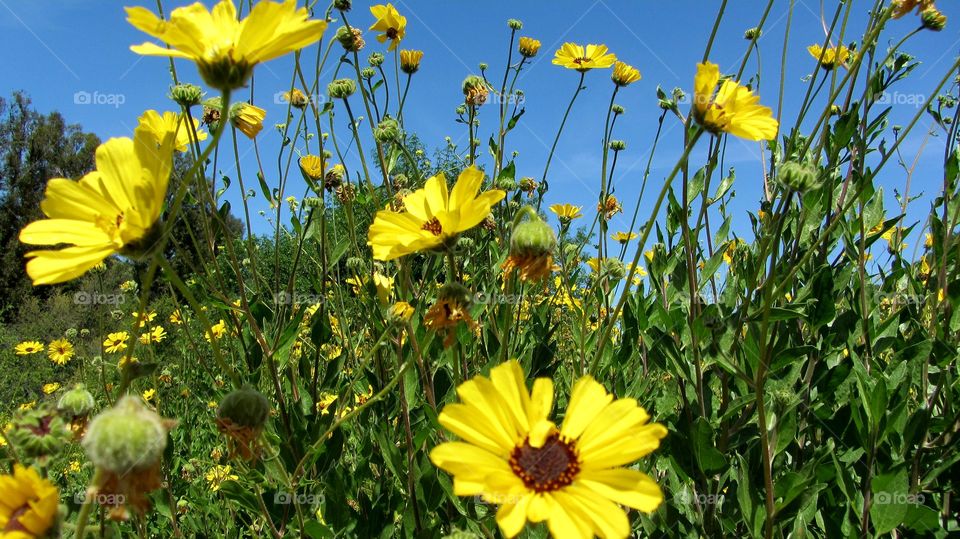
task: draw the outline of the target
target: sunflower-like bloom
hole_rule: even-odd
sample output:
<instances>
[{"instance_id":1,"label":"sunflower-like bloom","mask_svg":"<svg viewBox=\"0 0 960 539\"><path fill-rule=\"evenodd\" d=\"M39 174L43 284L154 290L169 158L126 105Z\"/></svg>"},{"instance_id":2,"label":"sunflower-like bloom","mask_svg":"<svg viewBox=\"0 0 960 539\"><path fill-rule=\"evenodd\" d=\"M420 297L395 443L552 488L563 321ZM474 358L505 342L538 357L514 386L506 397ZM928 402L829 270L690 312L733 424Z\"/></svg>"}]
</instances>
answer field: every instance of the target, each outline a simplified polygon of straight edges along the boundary
<instances>
[{"instance_id":1,"label":"sunflower-like bloom","mask_svg":"<svg viewBox=\"0 0 960 539\"><path fill-rule=\"evenodd\" d=\"M384 43L389 39L391 43L387 49L391 51L395 49L405 36L406 18L400 14L392 4L388 3L385 5L375 5L370 7L371 14L376 18L376 22L369 29L383 33L377 36L378 42Z\"/></svg>"},{"instance_id":2,"label":"sunflower-like bloom","mask_svg":"<svg viewBox=\"0 0 960 539\"><path fill-rule=\"evenodd\" d=\"M170 133L175 133L174 148L181 152L187 152L189 145L193 143L192 135L195 131L197 141L207 140L207 133L199 128L199 123L198 119L193 119L193 130L188 126L186 118L181 119L181 115L175 112L167 111L160 115L156 110L149 110L139 117L139 126L145 128L147 132L153 136L158 144Z\"/></svg>"},{"instance_id":3,"label":"sunflower-like bloom","mask_svg":"<svg viewBox=\"0 0 960 539\"><path fill-rule=\"evenodd\" d=\"M561 222L567 222L582 217L581 207L568 204L554 204L549 207L550 211L557 215Z\"/></svg>"},{"instance_id":4,"label":"sunflower-like bloom","mask_svg":"<svg viewBox=\"0 0 960 539\"><path fill-rule=\"evenodd\" d=\"M448 193L446 179L442 173L428 179L424 187L406 196L403 200L405 211L401 212L382 210L378 212L369 230L368 245L372 247L374 259L388 261L416 252L437 248L455 241L458 234L477 226L489 215L492 206L504 198L506 192L499 190L489 190L478 195L483 179L483 173L474 165L462 171L453 190Z\"/></svg>"},{"instance_id":5,"label":"sunflower-like bloom","mask_svg":"<svg viewBox=\"0 0 960 539\"><path fill-rule=\"evenodd\" d=\"M631 232L618 232L611 235L611 239L620 243L625 244L632 240L637 238L639 236L635 233Z\"/></svg>"},{"instance_id":6,"label":"sunflower-like bloom","mask_svg":"<svg viewBox=\"0 0 960 539\"><path fill-rule=\"evenodd\" d=\"M44 347L42 343L38 341L25 341L20 343L15 346L15 355L31 355L43 351Z\"/></svg>"},{"instance_id":7,"label":"sunflower-like bloom","mask_svg":"<svg viewBox=\"0 0 960 539\"><path fill-rule=\"evenodd\" d=\"M417 50L400 50L400 66L402 71L407 74L413 74L418 71L424 54L423 51Z\"/></svg>"},{"instance_id":8,"label":"sunflower-like bloom","mask_svg":"<svg viewBox=\"0 0 960 539\"><path fill-rule=\"evenodd\" d=\"M630 522L619 504L650 513L662 503L663 495L658 485L642 471L622 467L656 450L667 431L661 424L648 423L650 416L633 398L616 399L591 377L585 376L575 383L563 422L559 429L549 418L553 404L553 384L549 378L535 380L531 393L527 388L524 372L515 360L492 368L489 378L478 375L457 388L461 403L447 405L439 416L440 423L463 440L441 444L430 453L431 462L454 476L454 494L461 496L482 496L484 500L501 505L495 517L504 536L515 537L527 522L546 522L553 537L588 539L596 534L605 538L626 538L630 532Z\"/></svg>"},{"instance_id":9,"label":"sunflower-like bloom","mask_svg":"<svg viewBox=\"0 0 960 539\"><path fill-rule=\"evenodd\" d=\"M568 42L563 44L556 52L552 64L583 72L596 68L610 68L616 61L616 57L613 53L608 53L608 48L604 45L600 45L590 44L585 47L577 44Z\"/></svg>"},{"instance_id":10,"label":"sunflower-like bloom","mask_svg":"<svg viewBox=\"0 0 960 539\"><path fill-rule=\"evenodd\" d=\"M263 128L263 122L266 116L266 111L260 107L244 102L239 102L231 105L229 114L232 125L239 130L250 139L254 139Z\"/></svg>"},{"instance_id":11,"label":"sunflower-like bloom","mask_svg":"<svg viewBox=\"0 0 960 539\"><path fill-rule=\"evenodd\" d=\"M519 37L519 42L518 49L521 55L527 58L531 58L537 55L541 47L541 43L539 40L529 37Z\"/></svg>"},{"instance_id":12,"label":"sunflower-like bloom","mask_svg":"<svg viewBox=\"0 0 960 539\"><path fill-rule=\"evenodd\" d=\"M125 331L109 333L107 337L103 342L104 351L108 353L116 353L124 350L128 347L126 343L129 339L129 334Z\"/></svg>"},{"instance_id":13,"label":"sunflower-like bloom","mask_svg":"<svg viewBox=\"0 0 960 539\"><path fill-rule=\"evenodd\" d=\"M807 49L811 56L818 61L820 66L826 70L830 70L837 66L841 66L845 67L850 57L850 52L848 48L842 45L825 49L820 44L812 44Z\"/></svg>"},{"instance_id":14,"label":"sunflower-like bloom","mask_svg":"<svg viewBox=\"0 0 960 539\"><path fill-rule=\"evenodd\" d=\"M16 463L12 475L0 475L0 516L0 536L15 539L27 539L44 536L54 523L58 511L59 495L56 486L40 476L34 468L28 468Z\"/></svg>"},{"instance_id":15,"label":"sunflower-like bloom","mask_svg":"<svg viewBox=\"0 0 960 539\"><path fill-rule=\"evenodd\" d=\"M69 244L64 248L28 252L26 270L35 285L60 283L76 278L116 252L133 257L142 254L152 246L148 238L158 220L166 193L172 165L174 132L166 132L159 141L155 133L141 126L136 129L134 138L113 138L99 146L95 155L96 169L77 181L61 178L48 181L41 209L48 218L29 223L20 233L19 238L22 243L38 245Z\"/></svg>"},{"instance_id":16,"label":"sunflower-like bloom","mask_svg":"<svg viewBox=\"0 0 960 539\"><path fill-rule=\"evenodd\" d=\"M62 338L50 342L47 349L48 357L51 361L59 365L64 365L72 359L75 354L73 345L66 339Z\"/></svg>"},{"instance_id":17,"label":"sunflower-like bloom","mask_svg":"<svg viewBox=\"0 0 960 539\"><path fill-rule=\"evenodd\" d=\"M611 78L616 85L624 87L641 79L641 75L638 69L623 62L616 61L614 67Z\"/></svg>"},{"instance_id":18,"label":"sunflower-like bloom","mask_svg":"<svg viewBox=\"0 0 960 539\"><path fill-rule=\"evenodd\" d=\"M311 21L306 7L296 8L297 0L286 0L282 3L263 0L256 4L245 19L238 21L236 9L232 0L222 0L210 11L200 2L173 10L169 21L162 20L144 7L126 7L129 23L138 29L168 44L170 49L150 42L130 47L133 52L144 55L184 58L195 62L201 75L207 84L220 90L230 90L243 86L249 78L255 65L303 48L319 40L327 26L326 21Z\"/></svg>"},{"instance_id":19,"label":"sunflower-like bloom","mask_svg":"<svg viewBox=\"0 0 960 539\"><path fill-rule=\"evenodd\" d=\"M756 141L773 139L776 135L779 123L773 118L771 109L758 104L759 97L754 95L750 89L731 80L725 80L717 91L717 86L720 80L719 66L709 62L698 64L694 87L694 115L698 122L708 131L714 134L725 132L743 138Z\"/></svg>"}]
</instances>

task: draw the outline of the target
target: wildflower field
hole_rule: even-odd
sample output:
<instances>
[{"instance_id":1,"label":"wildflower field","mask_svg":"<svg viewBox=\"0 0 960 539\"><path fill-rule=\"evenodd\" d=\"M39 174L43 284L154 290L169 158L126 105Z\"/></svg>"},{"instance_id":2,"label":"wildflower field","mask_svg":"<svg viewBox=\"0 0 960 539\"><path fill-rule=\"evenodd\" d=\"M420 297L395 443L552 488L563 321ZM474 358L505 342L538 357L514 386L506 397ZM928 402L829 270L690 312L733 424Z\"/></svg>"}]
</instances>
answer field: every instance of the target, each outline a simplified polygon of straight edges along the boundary
<instances>
[{"instance_id":1,"label":"wildflower field","mask_svg":"<svg viewBox=\"0 0 960 539\"><path fill-rule=\"evenodd\" d=\"M163 86L138 88L136 98L155 105L135 111L124 94L76 92L74 104L112 105L126 131L102 140L59 113L37 112L23 91L0 104L0 539L58 537L560 538L693 537L960 537L960 180L960 44L946 18L960 12L946 0L773 0L595 3L577 23L586 25L604 9L615 18L672 10L673 29L698 51L613 46L617 32L666 32L624 23L575 42L524 6L522 22L499 2L496 28L470 24L474 6L457 2L459 46L442 48L427 2L222 0L192 3L156 1L126 7L110 1L94 8L124 17L132 68L163 75ZM681 85L649 79L655 64L678 75Z\"/></svg>"}]
</instances>

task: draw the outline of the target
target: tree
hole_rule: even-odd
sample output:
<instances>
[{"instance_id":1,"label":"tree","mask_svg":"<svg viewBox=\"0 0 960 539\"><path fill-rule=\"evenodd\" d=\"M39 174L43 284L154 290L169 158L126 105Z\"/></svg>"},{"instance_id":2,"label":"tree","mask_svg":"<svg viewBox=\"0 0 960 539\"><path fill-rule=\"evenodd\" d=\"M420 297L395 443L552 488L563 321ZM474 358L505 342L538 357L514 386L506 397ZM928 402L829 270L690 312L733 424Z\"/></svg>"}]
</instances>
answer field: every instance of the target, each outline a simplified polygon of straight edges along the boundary
<instances>
[{"instance_id":1,"label":"tree","mask_svg":"<svg viewBox=\"0 0 960 539\"><path fill-rule=\"evenodd\" d=\"M33 109L29 97L18 91L8 101L0 97L0 299L0 319L8 319L23 299L34 294L48 294L44 289L34 290L25 272L24 254L31 248L20 243L18 237L20 230L28 223L41 217L40 205L48 179L59 177L78 178L94 168L95 152L100 140L95 134L83 132L79 125L67 124L61 113L55 112L44 115Z\"/></svg>"}]
</instances>

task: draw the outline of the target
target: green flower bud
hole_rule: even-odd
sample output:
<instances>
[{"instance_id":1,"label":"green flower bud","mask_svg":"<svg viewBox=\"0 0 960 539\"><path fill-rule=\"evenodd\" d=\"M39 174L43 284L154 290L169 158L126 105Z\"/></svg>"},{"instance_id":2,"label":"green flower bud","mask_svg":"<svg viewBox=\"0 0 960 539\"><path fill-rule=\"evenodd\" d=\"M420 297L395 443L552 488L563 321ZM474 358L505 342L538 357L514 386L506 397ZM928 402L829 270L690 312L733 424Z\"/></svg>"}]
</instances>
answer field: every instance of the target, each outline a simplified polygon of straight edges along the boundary
<instances>
[{"instance_id":1,"label":"green flower bud","mask_svg":"<svg viewBox=\"0 0 960 539\"><path fill-rule=\"evenodd\" d=\"M782 164L779 171L779 180L788 187L801 193L813 190L819 187L821 183L819 179L818 171L815 166L805 163L801 163L789 161Z\"/></svg>"},{"instance_id":2,"label":"green flower bud","mask_svg":"<svg viewBox=\"0 0 960 539\"><path fill-rule=\"evenodd\" d=\"M481 71L483 71L487 70L489 66L488 65L487 63L480 63L479 66L478 66Z\"/></svg>"},{"instance_id":3,"label":"green flower bud","mask_svg":"<svg viewBox=\"0 0 960 539\"><path fill-rule=\"evenodd\" d=\"M67 424L50 405L44 405L37 409L18 412L11 422L12 426L7 434L11 442L20 452L29 457L41 457L53 455L59 453L71 439L72 434Z\"/></svg>"},{"instance_id":4,"label":"green flower bud","mask_svg":"<svg viewBox=\"0 0 960 539\"><path fill-rule=\"evenodd\" d=\"M608 276L614 280L620 280L624 278L626 274L626 269L623 262L616 258L604 258L601 263L601 273Z\"/></svg>"},{"instance_id":5,"label":"green flower bud","mask_svg":"<svg viewBox=\"0 0 960 539\"><path fill-rule=\"evenodd\" d=\"M352 4L352 0L334 0L333 4L335 9L345 12L350 11Z\"/></svg>"},{"instance_id":6,"label":"green flower bud","mask_svg":"<svg viewBox=\"0 0 960 539\"><path fill-rule=\"evenodd\" d=\"M353 273L359 274L367 272L367 268L365 260L359 257L349 257L346 261L346 266L349 271Z\"/></svg>"},{"instance_id":7,"label":"green flower bud","mask_svg":"<svg viewBox=\"0 0 960 539\"><path fill-rule=\"evenodd\" d=\"M578 257L579 246L575 244L571 243L565 243L562 247L563 258L569 262L575 262Z\"/></svg>"},{"instance_id":8,"label":"green flower bud","mask_svg":"<svg viewBox=\"0 0 960 539\"><path fill-rule=\"evenodd\" d=\"M612 140L609 144L611 150L616 152L624 150L626 147L625 141L621 140Z\"/></svg>"},{"instance_id":9,"label":"green flower bud","mask_svg":"<svg viewBox=\"0 0 960 539\"><path fill-rule=\"evenodd\" d=\"M619 115L624 114L625 110L624 107L618 104L613 104L611 108L611 110L615 115Z\"/></svg>"},{"instance_id":10,"label":"green flower bud","mask_svg":"<svg viewBox=\"0 0 960 539\"><path fill-rule=\"evenodd\" d=\"M73 389L65 393L60 399L58 403L58 409L63 413L69 417L85 416L91 413L95 407L95 400L91 393L87 390L83 384L77 384Z\"/></svg>"},{"instance_id":11,"label":"green flower bud","mask_svg":"<svg viewBox=\"0 0 960 539\"><path fill-rule=\"evenodd\" d=\"M368 58L368 62L370 66L375 68L380 66L384 63L385 59L384 54L377 52L373 52Z\"/></svg>"},{"instance_id":12,"label":"green flower bud","mask_svg":"<svg viewBox=\"0 0 960 539\"><path fill-rule=\"evenodd\" d=\"M120 399L114 407L100 413L90 423L82 444L89 458L97 468L118 474L125 474L133 470L144 470L152 468L159 462L167 443L168 424L155 412L145 406L139 397L128 395Z\"/></svg>"},{"instance_id":13,"label":"green flower bud","mask_svg":"<svg viewBox=\"0 0 960 539\"><path fill-rule=\"evenodd\" d=\"M514 19L510 18L512 19L508 19L507 23L510 29L518 31L521 30L523 26L523 24L520 20Z\"/></svg>"},{"instance_id":14,"label":"green flower bud","mask_svg":"<svg viewBox=\"0 0 960 539\"><path fill-rule=\"evenodd\" d=\"M745 31L744 35L744 39L752 41L760 38L763 32L758 28L754 27L749 29Z\"/></svg>"},{"instance_id":15,"label":"green flower bud","mask_svg":"<svg viewBox=\"0 0 960 539\"><path fill-rule=\"evenodd\" d=\"M467 110L465 105L460 105L456 108L455 112L459 115L463 116L462 115L466 114Z\"/></svg>"},{"instance_id":16,"label":"green flower bud","mask_svg":"<svg viewBox=\"0 0 960 539\"><path fill-rule=\"evenodd\" d=\"M383 118L383 119L374 130L374 136L379 142L384 143L397 141L400 137L400 131L398 121L388 116Z\"/></svg>"},{"instance_id":17,"label":"green flower bud","mask_svg":"<svg viewBox=\"0 0 960 539\"><path fill-rule=\"evenodd\" d=\"M486 102L489 92L486 82L482 77L475 75L470 75L465 78L462 84L462 90L464 94L466 105L479 106Z\"/></svg>"},{"instance_id":18,"label":"green flower bud","mask_svg":"<svg viewBox=\"0 0 960 539\"><path fill-rule=\"evenodd\" d=\"M510 257L529 257L549 255L557 246L557 239L552 227L545 223L541 218L531 211L528 220L515 225L511 238Z\"/></svg>"},{"instance_id":19,"label":"green flower bud","mask_svg":"<svg viewBox=\"0 0 960 539\"><path fill-rule=\"evenodd\" d=\"M921 21L923 27L934 31L940 31L944 29L947 19L937 8L932 5L930 5L921 12Z\"/></svg>"},{"instance_id":20,"label":"green flower bud","mask_svg":"<svg viewBox=\"0 0 960 539\"><path fill-rule=\"evenodd\" d=\"M452 283L448 283L443 285L438 293L438 302L445 300L449 302L458 304L468 309L471 302L471 297L472 295L466 287L459 283L454 282Z\"/></svg>"},{"instance_id":21,"label":"green flower bud","mask_svg":"<svg viewBox=\"0 0 960 539\"><path fill-rule=\"evenodd\" d=\"M501 178L496 181L496 188L502 190L507 191L511 191L517 188L517 183L514 177L506 176Z\"/></svg>"},{"instance_id":22,"label":"green flower bud","mask_svg":"<svg viewBox=\"0 0 960 539\"><path fill-rule=\"evenodd\" d=\"M199 86L191 84L179 84L171 87L170 91L169 98L181 106L187 108L200 104L205 94Z\"/></svg>"},{"instance_id":23,"label":"green flower bud","mask_svg":"<svg viewBox=\"0 0 960 539\"><path fill-rule=\"evenodd\" d=\"M405 174L399 173L394 176L392 181L394 188L401 189L407 186L409 182L408 178Z\"/></svg>"},{"instance_id":24,"label":"green flower bud","mask_svg":"<svg viewBox=\"0 0 960 539\"><path fill-rule=\"evenodd\" d=\"M218 418L222 420L229 420L235 425L242 427L248 427L252 429L261 429L265 424L270 414L270 404L264 396L250 387L245 387L234 391L225 396L221 402L218 411Z\"/></svg>"},{"instance_id":25,"label":"green flower bud","mask_svg":"<svg viewBox=\"0 0 960 539\"><path fill-rule=\"evenodd\" d=\"M464 236L458 238L456 246L458 250L462 250L465 251L471 249L475 244L474 240L469 237Z\"/></svg>"},{"instance_id":26,"label":"green flower bud","mask_svg":"<svg viewBox=\"0 0 960 539\"><path fill-rule=\"evenodd\" d=\"M75 328L70 328L65 331L65 337L69 339L74 339L76 338L78 334L78 330Z\"/></svg>"},{"instance_id":27,"label":"green flower bud","mask_svg":"<svg viewBox=\"0 0 960 539\"><path fill-rule=\"evenodd\" d=\"M356 90L356 83L354 80L347 78L340 78L342 79L337 79L330 83L327 88L329 96L333 99L345 99L352 95Z\"/></svg>"},{"instance_id":28,"label":"green flower bud","mask_svg":"<svg viewBox=\"0 0 960 539\"><path fill-rule=\"evenodd\" d=\"M312 196L308 196L303 199L303 205L307 207L313 208L322 207L323 205L323 201L320 197Z\"/></svg>"},{"instance_id":29,"label":"green flower bud","mask_svg":"<svg viewBox=\"0 0 960 539\"><path fill-rule=\"evenodd\" d=\"M375 76L376 72L373 68L369 67L368 67L361 69L361 77L366 80L370 80L371 79Z\"/></svg>"}]
</instances>

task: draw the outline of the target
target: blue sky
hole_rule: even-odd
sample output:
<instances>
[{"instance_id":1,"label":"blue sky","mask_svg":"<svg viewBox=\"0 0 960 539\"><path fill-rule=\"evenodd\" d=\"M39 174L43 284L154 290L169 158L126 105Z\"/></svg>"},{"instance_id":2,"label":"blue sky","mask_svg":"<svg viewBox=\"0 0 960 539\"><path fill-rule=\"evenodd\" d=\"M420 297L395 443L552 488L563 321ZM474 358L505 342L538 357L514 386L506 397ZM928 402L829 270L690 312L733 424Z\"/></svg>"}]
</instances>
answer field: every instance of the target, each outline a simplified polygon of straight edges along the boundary
<instances>
[{"instance_id":1,"label":"blue sky","mask_svg":"<svg viewBox=\"0 0 960 539\"><path fill-rule=\"evenodd\" d=\"M443 146L445 135L464 142L465 127L454 122L454 109L463 100L459 85L466 75L478 72L478 63L488 62L490 78L500 80L509 37L506 19L517 18L525 23L521 34L542 40L542 52L521 76L517 86L525 92L527 112L508 140L508 150L518 150L517 176L539 176L561 116L576 85L577 73L550 64L552 53L565 41L607 44L619 58L639 68L644 79L621 91L617 101L627 109L613 137L626 140L628 149L621 154L613 182L626 212L611 223L611 231L627 228L657 125L656 87L691 89L696 64L701 58L719 0L677 0L668 2L599 0L506 2L500 1L399 0L393 4L409 19L404 48L422 49L427 53L413 82L405 113L407 126L431 147ZM154 1L114 1L0 0L0 50L5 50L0 96L26 89L40 111L55 110L103 138L131 135L139 114L145 109L174 110L165 96L171 79L165 59L136 56L128 47L149 39L126 23L122 6L142 4L155 11ZM586 88L574 108L552 166L546 203L568 202L592 208L599 192L600 147L603 119L613 86L607 69L586 74ZM923 63L899 88L901 103L893 105L892 123L906 124L918 108L914 103L930 93L958 53L960 8L953 2L940 2L950 21L945 32L920 32L905 47ZM786 68L787 88L784 97L784 125L791 126L815 61L803 49L824 39L819 0L797 0ZM711 56L724 72L736 71L746 47L743 30L756 25L766 3L758 0L730 1ZM256 103L267 110L267 127L258 138L261 156L274 155L280 139L272 124L282 121L287 106L274 103L273 94L289 86L290 58L282 58L256 68ZM735 212L757 209L761 192L760 145L730 138L724 166L737 166ZM789 2L779 0L774 7L760 41L762 103L776 109L780 59ZM910 218L921 219L941 183L942 138L929 139L912 180L911 194L926 193ZM660 182L682 150L681 127L668 118L650 181L654 187L641 202L641 220L647 214ZM925 116L902 146L906 160L913 160L931 123ZM846 42L860 36L870 2L855 0ZM912 16L891 23L880 41L890 45L915 27L918 20ZM905 173L890 165L881 178L891 208L893 187L903 189ZM251 183L256 166L250 141L240 140L244 177ZM485 141L495 127L496 106L486 106L481 114L481 139ZM356 2L349 22L365 28L373 22L365 2ZM178 61L178 73L183 81L200 83L194 66ZM76 92L89 92L99 104L75 103ZM383 49L368 31L366 53ZM694 156L694 166L702 164L707 147L703 142ZM187 2L163 2L166 13ZM756 72L756 55L747 67L745 78ZM825 1L829 17L837 2ZM263 207L262 197L252 203L255 210ZM257 230L266 225L254 214ZM312 66L314 50L305 54ZM339 120L346 117L338 104Z\"/></svg>"}]
</instances>

